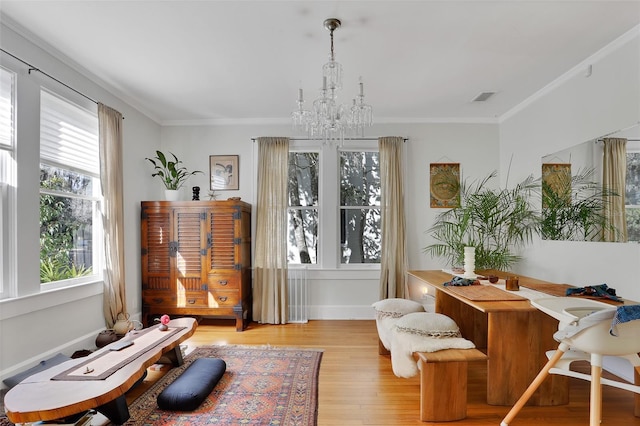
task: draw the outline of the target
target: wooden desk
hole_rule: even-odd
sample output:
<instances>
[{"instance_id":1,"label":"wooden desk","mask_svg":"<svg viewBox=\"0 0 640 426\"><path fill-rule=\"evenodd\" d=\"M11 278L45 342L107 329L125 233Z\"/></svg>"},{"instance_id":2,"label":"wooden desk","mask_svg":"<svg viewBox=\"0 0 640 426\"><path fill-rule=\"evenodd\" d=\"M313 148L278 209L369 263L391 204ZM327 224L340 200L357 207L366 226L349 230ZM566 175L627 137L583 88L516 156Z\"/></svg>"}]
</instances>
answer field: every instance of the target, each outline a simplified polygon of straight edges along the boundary
<instances>
[{"instance_id":1,"label":"wooden desk","mask_svg":"<svg viewBox=\"0 0 640 426\"><path fill-rule=\"evenodd\" d=\"M56 376L90 361L109 355L111 346L125 339L135 339L135 335L131 334L93 353L87 357L70 360L29 377L11 389L5 396L4 403L7 416L13 423L24 423L59 419L89 410L94 408L109 418L113 423L122 424L129 418L129 414L124 394L143 376L147 368L157 362L164 354L176 365L182 364L182 356L178 345L195 333L197 324L194 318L181 318L170 321L169 327L183 327L178 331L118 369L105 379L89 380L51 380ZM122 350L123 356L127 350L135 351L136 344Z\"/></svg>"},{"instance_id":2,"label":"wooden desk","mask_svg":"<svg viewBox=\"0 0 640 426\"><path fill-rule=\"evenodd\" d=\"M558 326L558 321L533 307L528 300L472 301L450 290L443 283L451 280L452 276L441 271L431 271L409 271L408 284L410 289L426 288L435 298L435 310L452 318L459 326L463 337L473 341L478 348L485 349L488 356L487 367L487 404L493 405L511 406L516 402L547 361L545 351L557 348L558 343L552 337ZM529 401L528 405L538 405L542 406L568 404L569 399L568 377L551 375ZM521 286L531 283L540 284L552 284L540 280L519 276Z\"/></svg>"}]
</instances>

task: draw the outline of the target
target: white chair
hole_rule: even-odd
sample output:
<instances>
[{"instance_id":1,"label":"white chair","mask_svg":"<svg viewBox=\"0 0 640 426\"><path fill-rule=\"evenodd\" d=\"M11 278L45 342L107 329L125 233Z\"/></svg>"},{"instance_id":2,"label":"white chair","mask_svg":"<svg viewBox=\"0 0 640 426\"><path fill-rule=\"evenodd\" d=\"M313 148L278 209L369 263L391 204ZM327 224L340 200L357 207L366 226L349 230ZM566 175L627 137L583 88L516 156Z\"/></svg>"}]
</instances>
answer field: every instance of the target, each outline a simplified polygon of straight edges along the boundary
<instances>
[{"instance_id":1,"label":"white chair","mask_svg":"<svg viewBox=\"0 0 640 426\"><path fill-rule=\"evenodd\" d=\"M532 305L560 321L559 330L554 336L560 343L557 350L547 352L549 360L503 420L500 426L508 426L529 399L549 374L559 374L591 381L590 402L590 426L598 426L601 421L601 408L602 402L601 385L604 384L628 390L640 394L640 386L620 381L601 378L603 356L614 356L626 358L635 369L636 375L640 374L640 319L618 324L615 330L617 337L610 334L613 318L616 310L615 306L591 300L567 297L556 297L533 300ZM569 370L571 362L585 359L591 363L591 375Z\"/></svg>"}]
</instances>

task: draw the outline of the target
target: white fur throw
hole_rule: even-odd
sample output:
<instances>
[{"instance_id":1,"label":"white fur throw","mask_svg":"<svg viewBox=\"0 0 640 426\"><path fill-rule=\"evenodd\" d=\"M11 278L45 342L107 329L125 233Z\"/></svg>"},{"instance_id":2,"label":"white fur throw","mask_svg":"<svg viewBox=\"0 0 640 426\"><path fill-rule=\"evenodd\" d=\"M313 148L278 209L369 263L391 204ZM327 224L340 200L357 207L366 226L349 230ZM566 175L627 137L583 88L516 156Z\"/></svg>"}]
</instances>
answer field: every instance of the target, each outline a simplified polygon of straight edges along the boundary
<instances>
[{"instance_id":1,"label":"white fur throw","mask_svg":"<svg viewBox=\"0 0 640 426\"><path fill-rule=\"evenodd\" d=\"M380 341L386 349L390 351L391 349L392 336L395 329L395 326L399 318L388 316L380 318L376 318L376 324L379 337Z\"/></svg>"},{"instance_id":2,"label":"white fur throw","mask_svg":"<svg viewBox=\"0 0 640 426\"><path fill-rule=\"evenodd\" d=\"M413 352L433 352L446 349L468 349L475 348L474 343L461 337L457 324L450 318L441 314L424 312L408 314L397 320L391 338L391 359L393 372L397 376L406 378L415 376L418 372L417 364L413 357Z\"/></svg>"}]
</instances>

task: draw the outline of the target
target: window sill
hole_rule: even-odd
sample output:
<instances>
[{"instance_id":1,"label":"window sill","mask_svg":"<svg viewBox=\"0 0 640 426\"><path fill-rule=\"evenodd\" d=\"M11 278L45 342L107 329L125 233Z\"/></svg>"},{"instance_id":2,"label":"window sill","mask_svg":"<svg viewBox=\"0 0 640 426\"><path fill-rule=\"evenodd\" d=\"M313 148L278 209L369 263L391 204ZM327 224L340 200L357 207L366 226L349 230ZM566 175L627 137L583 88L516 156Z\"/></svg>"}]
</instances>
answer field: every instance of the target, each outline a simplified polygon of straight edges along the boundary
<instances>
[{"instance_id":1,"label":"window sill","mask_svg":"<svg viewBox=\"0 0 640 426\"><path fill-rule=\"evenodd\" d=\"M56 306L92 297L103 293L103 281L97 281L89 283L80 284L63 288L45 291L39 293L0 300L0 321L11 318L42 310Z\"/></svg>"}]
</instances>

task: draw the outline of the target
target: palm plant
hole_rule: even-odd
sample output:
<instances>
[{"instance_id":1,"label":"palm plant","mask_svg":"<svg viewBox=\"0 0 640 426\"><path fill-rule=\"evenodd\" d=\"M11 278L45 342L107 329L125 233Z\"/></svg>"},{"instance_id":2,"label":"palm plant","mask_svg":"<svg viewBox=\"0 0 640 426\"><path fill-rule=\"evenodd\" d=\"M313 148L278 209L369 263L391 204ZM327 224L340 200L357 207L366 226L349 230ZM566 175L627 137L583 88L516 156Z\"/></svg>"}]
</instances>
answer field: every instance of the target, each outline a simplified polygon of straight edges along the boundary
<instances>
[{"instance_id":1,"label":"palm plant","mask_svg":"<svg viewBox=\"0 0 640 426\"><path fill-rule=\"evenodd\" d=\"M463 265L464 247L469 246L475 247L475 266L477 270L492 269L506 270L521 258L516 251L530 241L539 228L539 215L532 203L532 194L540 185L531 175L512 189L491 189L488 183L498 175L495 171L482 180L471 182L464 181L460 187L460 205L441 213L436 217L434 225L426 231L438 242L425 247L424 251L434 257L445 257L451 266L459 266Z\"/></svg>"},{"instance_id":2,"label":"palm plant","mask_svg":"<svg viewBox=\"0 0 640 426\"><path fill-rule=\"evenodd\" d=\"M603 186L593 180L594 168L580 169L575 175L558 175L556 181L553 186L543 180L541 193L542 199L541 235L542 239L555 240L593 241L601 240L603 228L616 230L608 221L604 212L604 208L607 198L618 195L601 187Z\"/></svg>"}]
</instances>

